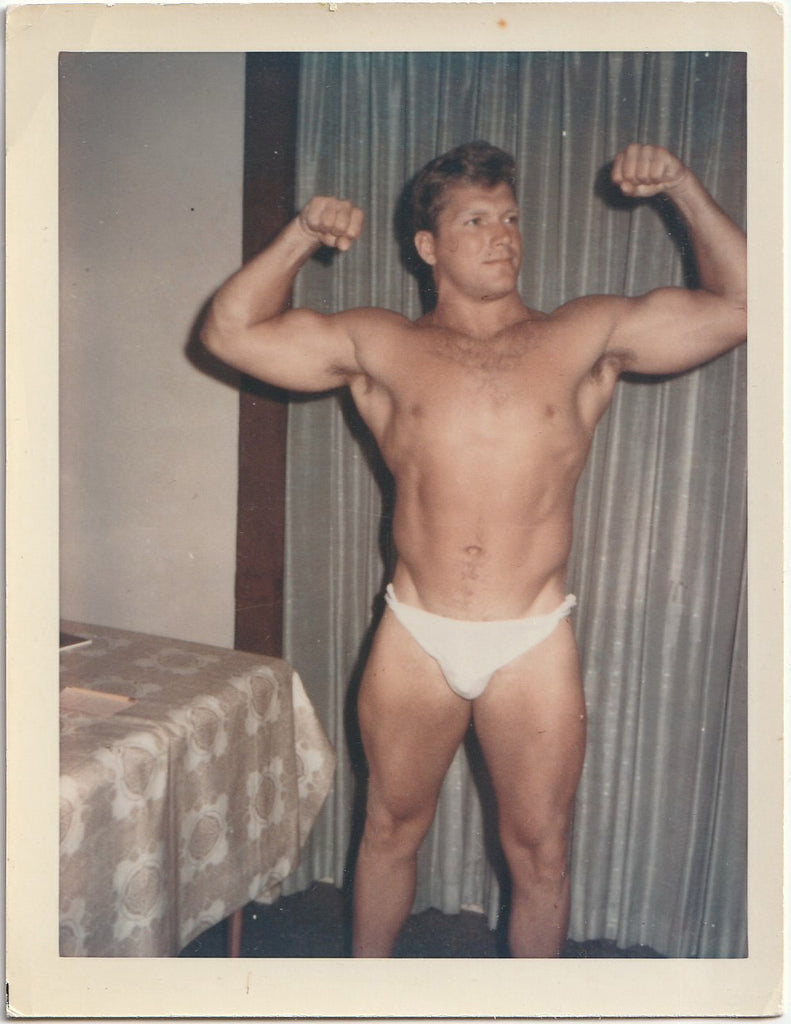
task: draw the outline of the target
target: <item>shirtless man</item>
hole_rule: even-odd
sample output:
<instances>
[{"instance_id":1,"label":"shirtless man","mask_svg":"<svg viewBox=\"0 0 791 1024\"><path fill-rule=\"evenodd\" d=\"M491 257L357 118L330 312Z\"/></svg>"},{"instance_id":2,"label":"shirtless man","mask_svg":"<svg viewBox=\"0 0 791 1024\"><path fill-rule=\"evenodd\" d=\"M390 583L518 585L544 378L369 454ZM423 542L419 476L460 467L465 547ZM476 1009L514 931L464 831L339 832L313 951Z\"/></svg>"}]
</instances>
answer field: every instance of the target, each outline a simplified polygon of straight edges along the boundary
<instances>
[{"instance_id":1,"label":"shirtless man","mask_svg":"<svg viewBox=\"0 0 791 1024\"><path fill-rule=\"evenodd\" d=\"M387 957L414 899L417 851L431 822L444 776L472 718L497 794L500 834L513 882L509 937L512 956L557 956L565 937L569 912L568 845L573 803L585 747L585 707L563 576L570 548L574 493L594 432L623 370L665 375L694 367L738 345L746 336L746 248L744 234L715 204L691 170L663 148L632 144L615 158L611 178L628 197L669 196L685 221L697 260L700 289L663 288L637 298L594 296L577 299L548 314L526 306L516 289L522 249L511 157L485 144L473 142L431 162L415 181L415 247L432 270L437 292L436 308L415 322L383 309L355 309L333 315L284 309L297 271L322 243L346 251L361 233L363 213L346 200L314 197L269 246L223 285L213 301L202 338L209 350L241 371L287 389L316 393L347 385L397 484L393 535L399 557L360 689L358 711L369 771L365 827L355 875L354 954Z\"/></svg>"}]
</instances>

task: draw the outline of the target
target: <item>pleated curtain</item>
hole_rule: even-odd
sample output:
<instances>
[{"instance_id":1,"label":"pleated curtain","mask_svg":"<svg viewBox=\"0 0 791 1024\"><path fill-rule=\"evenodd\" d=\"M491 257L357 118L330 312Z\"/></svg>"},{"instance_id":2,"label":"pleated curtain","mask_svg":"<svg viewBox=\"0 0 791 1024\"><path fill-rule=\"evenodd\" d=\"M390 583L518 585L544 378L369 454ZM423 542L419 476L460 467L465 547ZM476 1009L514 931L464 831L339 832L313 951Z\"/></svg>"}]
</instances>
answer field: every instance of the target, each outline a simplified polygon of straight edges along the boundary
<instances>
[{"instance_id":1,"label":"pleated curtain","mask_svg":"<svg viewBox=\"0 0 791 1024\"><path fill-rule=\"evenodd\" d=\"M577 494L568 587L580 600L573 619L582 654L590 732L573 833L571 938L608 938L627 948L641 943L674 958L746 956L747 761L746 546L746 351L744 346L708 365L672 379L625 379L600 425ZM692 167L725 211L743 225L746 187L745 56L737 53L313 53L301 59L296 198L301 205L316 193L349 197L366 211L365 234L350 253L310 262L299 276L294 303L327 312L363 305L384 306L414 318L422 312L419 288L399 248L396 213L406 181L431 157L463 141L482 137L516 155L524 257L520 287L528 305L549 311L583 293L639 294L661 285L694 283L692 263L669 208L613 196L604 169L616 152L632 140L666 145ZM361 758L354 716L355 687L393 559L388 527L393 490L368 434L344 393L295 399L289 409L285 654L301 674L340 757L335 784L287 892L321 879L345 885L359 813ZM493 926L506 896L491 795L472 734L449 769L434 825L420 852L416 911L431 905L451 914L466 906L485 910Z\"/></svg>"}]
</instances>

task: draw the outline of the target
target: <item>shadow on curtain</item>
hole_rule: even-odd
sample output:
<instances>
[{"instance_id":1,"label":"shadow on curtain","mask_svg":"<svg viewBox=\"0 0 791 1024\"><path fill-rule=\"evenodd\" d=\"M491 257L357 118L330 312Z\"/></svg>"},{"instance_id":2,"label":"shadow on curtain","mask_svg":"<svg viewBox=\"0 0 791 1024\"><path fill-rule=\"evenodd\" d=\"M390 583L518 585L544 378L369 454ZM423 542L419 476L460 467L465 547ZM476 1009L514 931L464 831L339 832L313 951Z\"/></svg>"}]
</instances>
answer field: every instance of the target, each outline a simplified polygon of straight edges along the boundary
<instances>
[{"instance_id":1,"label":"shadow on curtain","mask_svg":"<svg viewBox=\"0 0 791 1024\"><path fill-rule=\"evenodd\" d=\"M623 947L641 943L671 957L746 956L746 355L743 347L696 371L669 380L625 379L597 434L578 492L568 586L580 599L574 622L582 651L589 720L588 752L577 803L572 860L572 939L611 938ZM745 203L745 58L741 53L304 54L300 85L297 203L321 193L347 196L367 211L365 235L349 254L306 266L297 283L295 303L326 311L377 304L416 318L422 312L418 285L405 266L395 234L394 214L405 182L431 157L465 140L484 138L516 155L525 256L520 286L528 304L548 311L579 295L600 292L635 295L660 285L691 283L688 255L666 208L613 196L605 170L611 158L631 140L664 144L690 164L727 213L743 224ZM341 758L335 785L288 892L319 879L347 882L363 765L353 714L356 683L391 558L388 528L393 489L365 429L344 395L293 402L289 429L285 655L298 667ZM493 925L506 899L489 789L472 734L449 770L434 825L421 850L416 910L432 905L450 913L483 907Z\"/></svg>"}]
</instances>

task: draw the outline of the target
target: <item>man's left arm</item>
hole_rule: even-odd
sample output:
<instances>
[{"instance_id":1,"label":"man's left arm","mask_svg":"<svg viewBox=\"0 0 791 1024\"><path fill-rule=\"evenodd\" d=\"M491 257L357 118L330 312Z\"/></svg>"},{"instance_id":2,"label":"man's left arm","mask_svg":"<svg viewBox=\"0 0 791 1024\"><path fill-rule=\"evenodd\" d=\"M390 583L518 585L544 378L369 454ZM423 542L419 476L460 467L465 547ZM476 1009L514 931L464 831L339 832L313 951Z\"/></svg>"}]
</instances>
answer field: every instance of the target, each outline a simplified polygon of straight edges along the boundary
<instances>
[{"instance_id":1,"label":"man's left arm","mask_svg":"<svg viewBox=\"0 0 791 1024\"><path fill-rule=\"evenodd\" d=\"M636 299L624 299L617 304L608 349L621 354L623 369L647 373L675 373L697 366L740 344L747 335L747 305L746 238L744 232L720 209L692 171L668 151L660 147L632 144L619 154L613 163L612 178L626 196L642 198L665 193L683 217L696 260L700 286L696 288L660 288Z\"/></svg>"}]
</instances>

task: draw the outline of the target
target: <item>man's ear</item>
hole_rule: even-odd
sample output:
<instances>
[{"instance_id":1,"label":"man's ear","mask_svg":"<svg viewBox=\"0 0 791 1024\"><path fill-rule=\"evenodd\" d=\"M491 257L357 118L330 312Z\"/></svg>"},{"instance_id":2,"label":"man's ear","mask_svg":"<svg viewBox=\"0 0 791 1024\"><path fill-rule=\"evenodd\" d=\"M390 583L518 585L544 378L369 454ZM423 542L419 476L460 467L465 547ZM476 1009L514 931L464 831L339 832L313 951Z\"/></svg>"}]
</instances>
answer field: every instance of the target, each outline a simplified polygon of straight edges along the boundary
<instances>
[{"instance_id":1,"label":"man's ear","mask_svg":"<svg viewBox=\"0 0 791 1024\"><path fill-rule=\"evenodd\" d=\"M434 236L429 230L419 230L414 237L414 243L418 254L425 263L432 266L436 263L435 246L435 241Z\"/></svg>"}]
</instances>

